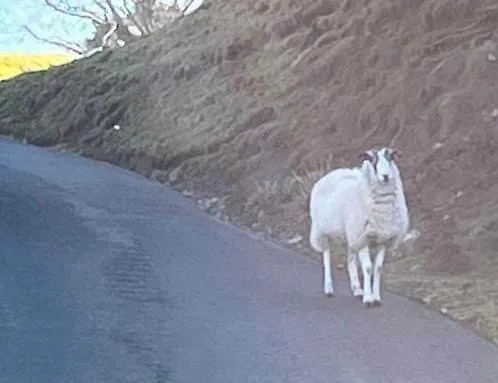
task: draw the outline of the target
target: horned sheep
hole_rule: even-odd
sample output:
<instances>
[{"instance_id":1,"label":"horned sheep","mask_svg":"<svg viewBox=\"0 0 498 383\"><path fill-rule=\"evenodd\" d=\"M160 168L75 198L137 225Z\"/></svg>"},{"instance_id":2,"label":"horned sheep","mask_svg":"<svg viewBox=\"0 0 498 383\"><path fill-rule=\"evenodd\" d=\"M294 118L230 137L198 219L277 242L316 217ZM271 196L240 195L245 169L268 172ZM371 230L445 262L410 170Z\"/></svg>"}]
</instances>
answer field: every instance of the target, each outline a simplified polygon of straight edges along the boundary
<instances>
[{"instance_id":1,"label":"horned sheep","mask_svg":"<svg viewBox=\"0 0 498 383\"><path fill-rule=\"evenodd\" d=\"M407 237L410 223L401 174L395 161L401 151L387 147L365 151L360 155L361 167L334 169L316 182L311 191L309 208L311 217L310 244L317 251L323 253L324 282L324 293L330 296L334 295L331 261L331 240L340 239L347 243L347 267L351 290L354 296L362 297L363 303L367 306L379 305L381 301L380 287L381 277L385 254L395 250ZM361 286L358 274L358 262L361 268L363 276L363 289ZM375 254L373 263L369 253Z\"/></svg>"}]
</instances>

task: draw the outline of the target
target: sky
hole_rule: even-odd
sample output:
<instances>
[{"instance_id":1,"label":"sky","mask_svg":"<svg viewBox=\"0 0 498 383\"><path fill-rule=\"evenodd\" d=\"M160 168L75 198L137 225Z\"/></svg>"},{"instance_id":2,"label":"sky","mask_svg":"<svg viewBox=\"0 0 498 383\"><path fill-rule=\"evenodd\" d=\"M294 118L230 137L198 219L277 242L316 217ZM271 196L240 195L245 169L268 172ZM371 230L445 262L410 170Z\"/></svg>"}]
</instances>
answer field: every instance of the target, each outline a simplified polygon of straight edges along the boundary
<instances>
[{"instance_id":1,"label":"sky","mask_svg":"<svg viewBox=\"0 0 498 383\"><path fill-rule=\"evenodd\" d=\"M65 50L57 47L51 44L41 42L36 39L31 37L21 26L27 25L39 35L45 37L57 37L67 41L76 41L81 42L92 35L93 28L91 22L62 14L45 5L44 0L0 0L0 54L5 53L22 53L26 54L35 53L69 53ZM68 0L68 2L77 5L89 3L93 0ZM195 0L189 11L196 9L202 2L202 0ZM180 6L186 3L189 0L178 0Z\"/></svg>"}]
</instances>

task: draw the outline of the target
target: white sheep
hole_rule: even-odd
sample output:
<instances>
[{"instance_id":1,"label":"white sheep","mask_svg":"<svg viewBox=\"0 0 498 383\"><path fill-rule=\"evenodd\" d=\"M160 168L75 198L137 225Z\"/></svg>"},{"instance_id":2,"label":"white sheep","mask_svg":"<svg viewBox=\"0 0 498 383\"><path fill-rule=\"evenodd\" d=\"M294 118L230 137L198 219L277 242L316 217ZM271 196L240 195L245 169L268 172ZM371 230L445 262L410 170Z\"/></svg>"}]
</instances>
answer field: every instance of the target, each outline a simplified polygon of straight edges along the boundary
<instances>
[{"instance_id":1,"label":"white sheep","mask_svg":"<svg viewBox=\"0 0 498 383\"><path fill-rule=\"evenodd\" d=\"M408 237L409 220L401 175L395 161L396 156L400 155L399 150L383 147L377 150L369 150L359 155L362 162L361 168L342 168L333 170L316 182L312 189L310 199L310 215L311 219L310 244L316 251L323 252L324 282L324 293L330 297L334 293L331 268L330 249L332 239L339 239L347 243L348 272L351 290L354 296L363 296L363 303L368 306L381 304L380 279L386 251L391 251L399 246ZM364 286L362 290L358 274L358 259L362 270ZM372 269L371 251L376 254Z\"/></svg>"}]
</instances>

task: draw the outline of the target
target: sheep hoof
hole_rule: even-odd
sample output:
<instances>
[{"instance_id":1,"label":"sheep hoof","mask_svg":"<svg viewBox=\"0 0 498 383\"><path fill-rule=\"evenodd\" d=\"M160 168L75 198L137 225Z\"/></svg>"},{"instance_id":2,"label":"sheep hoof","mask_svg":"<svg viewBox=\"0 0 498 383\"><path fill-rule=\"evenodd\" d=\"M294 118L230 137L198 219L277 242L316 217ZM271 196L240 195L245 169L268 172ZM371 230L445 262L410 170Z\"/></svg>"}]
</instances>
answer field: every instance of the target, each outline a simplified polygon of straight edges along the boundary
<instances>
[{"instance_id":1,"label":"sheep hoof","mask_svg":"<svg viewBox=\"0 0 498 383\"><path fill-rule=\"evenodd\" d=\"M373 302L367 301L369 302L364 302L365 307L369 308L373 307Z\"/></svg>"},{"instance_id":2,"label":"sheep hoof","mask_svg":"<svg viewBox=\"0 0 498 383\"><path fill-rule=\"evenodd\" d=\"M360 288L353 288L352 291L353 296L356 297L362 297L363 295L363 290Z\"/></svg>"},{"instance_id":3,"label":"sheep hoof","mask_svg":"<svg viewBox=\"0 0 498 383\"><path fill-rule=\"evenodd\" d=\"M373 306L377 306L375 307L381 306L381 301L379 300L375 300L372 302Z\"/></svg>"},{"instance_id":4,"label":"sheep hoof","mask_svg":"<svg viewBox=\"0 0 498 383\"><path fill-rule=\"evenodd\" d=\"M326 292L325 295L327 298L332 298L334 297L334 293L332 292Z\"/></svg>"}]
</instances>

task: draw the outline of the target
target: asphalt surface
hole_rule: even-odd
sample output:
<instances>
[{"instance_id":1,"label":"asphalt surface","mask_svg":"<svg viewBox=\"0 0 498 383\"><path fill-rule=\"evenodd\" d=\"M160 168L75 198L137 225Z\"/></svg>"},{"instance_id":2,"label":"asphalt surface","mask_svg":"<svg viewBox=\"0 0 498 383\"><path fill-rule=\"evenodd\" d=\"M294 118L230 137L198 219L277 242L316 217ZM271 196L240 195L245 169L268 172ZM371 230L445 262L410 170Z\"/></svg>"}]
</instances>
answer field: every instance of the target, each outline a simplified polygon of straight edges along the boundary
<instances>
[{"instance_id":1,"label":"asphalt surface","mask_svg":"<svg viewBox=\"0 0 498 383\"><path fill-rule=\"evenodd\" d=\"M498 348L440 315L399 297L384 293L384 305L375 309L366 309L348 292L346 274L335 274L337 297L330 299L323 297L321 266L289 251L252 239L240 230L217 221L196 209L193 203L171 190L124 170L67 154L59 154L7 141L0 142L0 382L189 382L339 382L343 383L430 382L498 382Z\"/></svg>"}]
</instances>

